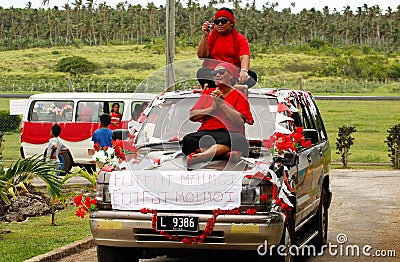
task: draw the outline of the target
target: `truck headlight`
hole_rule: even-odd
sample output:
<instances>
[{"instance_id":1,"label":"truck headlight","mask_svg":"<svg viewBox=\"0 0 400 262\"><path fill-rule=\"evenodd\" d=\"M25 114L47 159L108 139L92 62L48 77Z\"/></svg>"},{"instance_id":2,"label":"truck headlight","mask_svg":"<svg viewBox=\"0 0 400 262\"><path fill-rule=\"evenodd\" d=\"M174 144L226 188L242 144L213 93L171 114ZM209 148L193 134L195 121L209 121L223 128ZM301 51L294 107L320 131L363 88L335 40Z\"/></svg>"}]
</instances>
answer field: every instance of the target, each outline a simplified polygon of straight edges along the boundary
<instances>
[{"instance_id":1,"label":"truck headlight","mask_svg":"<svg viewBox=\"0 0 400 262\"><path fill-rule=\"evenodd\" d=\"M109 190L109 186L110 185L106 184L97 183L96 190L96 200L100 202L111 202L111 198Z\"/></svg>"},{"instance_id":2,"label":"truck headlight","mask_svg":"<svg viewBox=\"0 0 400 262\"><path fill-rule=\"evenodd\" d=\"M241 197L241 204L244 205L249 205L260 204L260 187L250 188L246 186L244 186L243 188L242 186Z\"/></svg>"}]
</instances>

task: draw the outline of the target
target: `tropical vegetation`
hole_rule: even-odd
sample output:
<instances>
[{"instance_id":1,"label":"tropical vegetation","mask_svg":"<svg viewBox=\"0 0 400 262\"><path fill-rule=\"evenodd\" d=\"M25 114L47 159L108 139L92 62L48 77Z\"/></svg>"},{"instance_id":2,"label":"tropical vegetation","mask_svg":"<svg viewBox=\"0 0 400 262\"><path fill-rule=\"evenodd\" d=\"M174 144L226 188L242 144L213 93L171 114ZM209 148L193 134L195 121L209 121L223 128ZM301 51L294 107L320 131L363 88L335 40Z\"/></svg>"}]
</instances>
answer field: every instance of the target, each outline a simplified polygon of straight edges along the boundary
<instances>
[{"instance_id":1,"label":"tropical vegetation","mask_svg":"<svg viewBox=\"0 0 400 262\"><path fill-rule=\"evenodd\" d=\"M62 193L62 185L60 180L56 173L56 168L55 166L44 161L42 157L38 156L34 156L24 159L19 159L13 163L6 169L1 160L0 165L0 216L3 216L7 210L8 206L11 202L11 198L15 198L19 194L24 191L29 193L28 184L32 182L35 176L36 176L43 180L47 186L48 193L52 199L58 198Z\"/></svg>"},{"instance_id":2,"label":"tropical vegetation","mask_svg":"<svg viewBox=\"0 0 400 262\"><path fill-rule=\"evenodd\" d=\"M243 4L241 0L216 1L209 1L207 5L201 5L198 0L191 0L181 1L177 0L175 7L176 33L178 44L184 46L196 46L198 42L197 38L201 32L199 28L203 21L212 19L216 9L216 5L222 3L231 3L235 12L236 22L235 26L248 37L251 42L256 44L252 50L264 52L276 45L299 45L311 42L314 48L328 43L332 45L350 45L369 46L383 50L398 50L400 46L399 28L400 18L400 7L395 10L385 6L361 4L354 12L349 6L345 6L340 10L326 6L320 11L314 8L304 9L299 13L293 13L291 9L296 3L277 11L279 3L267 2L258 10L254 0ZM52 0L43 0L43 8L33 9L30 1L26 3L26 8L22 9L18 8L0 9L0 38L2 50L69 45L83 45L136 44L150 43L154 37L164 39L166 35L166 7L162 5L158 6L151 2L144 7L140 4L133 4L121 1L114 9L104 1L98 4L93 0L79 0L67 1L63 6L44 9Z\"/></svg>"},{"instance_id":3,"label":"tropical vegetation","mask_svg":"<svg viewBox=\"0 0 400 262\"><path fill-rule=\"evenodd\" d=\"M354 11L347 5L341 11L327 6L321 11L314 9L304 9L299 13L292 13L293 4L278 11L278 3L266 2L261 8L257 8L254 1L244 4L238 0L209 1L207 5L201 5L198 0L176 1L175 30L176 59L196 59L195 49L201 36L200 26L204 20L211 20L218 4L226 2L233 5L236 19L235 25L250 41L252 57L252 69L258 73L260 83L268 82L268 87L281 87L288 83L298 83L300 78L307 80L308 89L331 92L362 92L383 83L392 83L400 78L400 31L400 8L394 10L390 7L362 4ZM98 4L93 0L78 0L68 1L61 7L45 8L51 0L43 0L43 8L34 9L28 1L25 8L0 8L0 50L6 62L1 65L0 89L4 91L78 91L120 91L133 92L150 73L165 65L166 6L149 3L145 6L121 1L114 9L104 2ZM23 62L16 71L14 66L17 62L14 58L21 58ZM85 55L79 60L74 59L78 50ZM195 81L189 81L188 85L193 85ZM79 63L81 70L75 70ZM15 53L10 50L21 51Z\"/></svg>"}]
</instances>

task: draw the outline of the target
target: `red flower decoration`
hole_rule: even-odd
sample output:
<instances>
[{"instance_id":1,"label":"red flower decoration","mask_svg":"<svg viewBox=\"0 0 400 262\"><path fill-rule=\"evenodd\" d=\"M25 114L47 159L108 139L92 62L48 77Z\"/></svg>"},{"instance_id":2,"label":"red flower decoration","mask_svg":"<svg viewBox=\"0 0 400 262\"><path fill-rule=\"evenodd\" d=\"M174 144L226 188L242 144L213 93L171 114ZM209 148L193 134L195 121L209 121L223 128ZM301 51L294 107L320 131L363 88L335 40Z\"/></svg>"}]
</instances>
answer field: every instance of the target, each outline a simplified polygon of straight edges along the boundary
<instances>
[{"instance_id":1,"label":"red flower decoration","mask_svg":"<svg viewBox=\"0 0 400 262\"><path fill-rule=\"evenodd\" d=\"M96 142L96 144L95 142L93 146L96 151L99 151L101 149L100 144Z\"/></svg>"},{"instance_id":2,"label":"red flower decoration","mask_svg":"<svg viewBox=\"0 0 400 262\"><path fill-rule=\"evenodd\" d=\"M298 147L301 146L307 148L311 146L312 144L310 140L305 140L303 133L304 129L301 127L296 127L294 131L290 134L285 134L278 132L277 132L267 140L263 140L263 146L267 149L269 150L274 148L275 145L276 150L281 154L286 151L297 152L298 152Z\"/></svg>"},{"instance_id":3,"label":"red flower decoration","mask_svg":"<svg viewBox=\"0 0 400 262\"><path fill-rule=\"evenodd\" d=\"M260 201L264 203L266 203L268 199L268 195L266 194L262 194L260 197Z\"/></svg>"},{"instance_id":4,"label":"red flower decoration","mask_svg":"<svg viewBox=\"0 0 400 262\"><path fill-rule=\"evenodd\" d=\"M82 193L81 195L75 196L74 201L75 206L79 208L77 210L75 214L75 215L79 217L84 218L87 213L96 209L97 207L97 200L89 197L88 196L84 197Z\"/></svg>"},{"instance_id":5,"label":"red flower decoration","mask_svg":"<svg viewBox=\"0 0 400 262\"><path fill-rule=\"evenodd\" d=\"M263 140L263 145L267 150L268 148L268 150L273 148L276 140L274 136L272 136L267 140Z\"/></svg>"},{"instance_id":6,"label":"red flower decoration","mask_svg":"<svg viewBox=\"0 0 400 262\"><path fill-rule=\"evenodd\" d=\"M74 198L74 202L75 206L78 206L82 201L82 199L83 195L79 195Z\"/></svg>"},{"instance_id":7,"label":"red flower decoration","mask_svg":"<svg viewBox=\"0 0 400 262\"><path fill-rule=\"evenodd\" d=\"M127 160L126 154L127 155L129 155L129 159L136 158L137 156L137 148L134 146L128 141L117 139L113 141L112 140L112 145L115 151L116 156L121 159L123 160Z\"/></svg>"},{"instance_id":8,"label":"red flower decoration","mask_svg":"<svg viewBox=\"0 0 400 262\"><path fill-rule=\"evenodd\" d=\"M257 211L255 208L247 208L246 210L246 214L254 215Z\"/></svg>"},{"instance_id":9,"label":"red flower decoration","mask_svg":"<svg viewBox=\"0 0 400 262\"><path fill-rule=\"evenodd\" d=\"M308 148L312 146L312 144L311 140L307 140L307 141L302 140L301 142L300 140L300 145L305 148Z\"/></svg>"}]
</instances>

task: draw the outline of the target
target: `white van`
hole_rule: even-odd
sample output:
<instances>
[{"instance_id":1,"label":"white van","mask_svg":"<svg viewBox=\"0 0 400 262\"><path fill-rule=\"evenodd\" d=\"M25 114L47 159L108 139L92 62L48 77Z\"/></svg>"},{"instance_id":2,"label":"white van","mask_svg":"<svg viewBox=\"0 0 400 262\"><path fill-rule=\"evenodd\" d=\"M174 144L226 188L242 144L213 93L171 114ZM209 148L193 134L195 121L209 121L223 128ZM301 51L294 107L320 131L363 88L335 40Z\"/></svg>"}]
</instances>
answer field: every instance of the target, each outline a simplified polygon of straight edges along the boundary
<instances>
[{"instance_id":1,"label":"white van","mask_svg":"<svg viewBox=\"0 0 400 262\"><path fill-rule=\"evenodd\" d=\"M21 145L20 150L22 158L43 154L50 138L50 130L53 124L58 123L62 129L60 136L61 141L69 148L69 152L61 152L60 160L63 164L62 169L68 173L73 165L79 165L89 168L93 167L93 158L88 154L88 149L93 149L93 143L91 140L93 132L99 128L99 116L104 113L110 113L114 103L119 103L119 111L122 116L121 121L116 125L110 124L109 128L113 130L118 129L128 129L128 123L136 120L143 109L156 95L148 93L45 93L32 95L29 99L22 119L21 130Z\"/></svg>"}]
</instances>

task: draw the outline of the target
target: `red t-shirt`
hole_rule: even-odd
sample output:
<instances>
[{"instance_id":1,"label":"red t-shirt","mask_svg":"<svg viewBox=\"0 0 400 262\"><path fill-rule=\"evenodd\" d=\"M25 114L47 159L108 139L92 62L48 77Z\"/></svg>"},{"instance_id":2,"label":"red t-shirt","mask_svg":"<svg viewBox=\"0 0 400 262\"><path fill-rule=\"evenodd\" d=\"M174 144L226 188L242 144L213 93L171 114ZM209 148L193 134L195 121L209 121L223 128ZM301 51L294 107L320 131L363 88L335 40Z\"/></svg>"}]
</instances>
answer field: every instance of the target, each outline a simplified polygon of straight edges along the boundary
<instances>
[{"instance_id":1,"label":"red t-shirt","mask_svg":"<svg viewBox=\"0 0 400 262\"><path fill-rule=\"evenodd\" d=\"M203 119L202 119L200 128L197 130L209 130L224 129L230 131L241 132L239 133L245 134L244 124L239 126L232 123L227 116L222 110L218 110L214 116L207 116ZM239 91L234 89L225 97L224 101L233 108L240 113L246 116L247 120L253 121L252 115L250 111L250 107L247 98ZM204 109L209 107L213 104L213 99L210 95L212 91L217 88L209 88L204 90L198 101L196 103L191 110Z\"/></svg>"},{"instance_id":2,"label":"red t-shirt","mask_svg":"<svg viewBox=\"0 0 400 262\"><path fill-rule=\"evenodd\" d=\"M234 38L232 33L227 35L218 35L218 36L213 47L210 38L208 40L208 44L209 58L214 59L219 61L208 61L206 66L212 69L214 69L219 62L220 61L229 62L233 64L239 68L241 67L240 63L237 64L238 59L235 58L245 55L250 55L250 49L249 44L245 36L239 33L238 34L238 39L239 53L235 55L234 44L233 46Z\"/></svg>"},{"instance_id":3,"label":"red t-shirt","mask_svg":"<svg viewBox=\"0 0 400 262\"><path fill-rule=\"evenodd\" d=\"M111 123L114 124L114 123L118 124L122 118L122 115L119 113L113 112L112 111L110 115L111 117Z\"/></svg>"}]
</instances>

